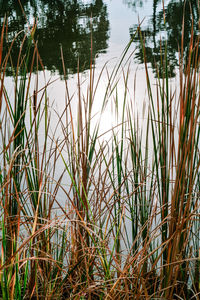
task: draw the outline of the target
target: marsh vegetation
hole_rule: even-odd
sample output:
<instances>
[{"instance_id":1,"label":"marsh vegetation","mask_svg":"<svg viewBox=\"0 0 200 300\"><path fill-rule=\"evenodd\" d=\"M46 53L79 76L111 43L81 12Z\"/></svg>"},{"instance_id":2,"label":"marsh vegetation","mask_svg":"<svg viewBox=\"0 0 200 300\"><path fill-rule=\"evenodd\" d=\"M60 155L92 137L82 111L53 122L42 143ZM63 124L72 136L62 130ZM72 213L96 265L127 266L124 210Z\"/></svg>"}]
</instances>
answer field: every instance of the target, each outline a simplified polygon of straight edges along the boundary
<instances>
[{"instance_id":1,"label":"marsh vegetation","mask_svg":"<svg viewBox=\"0 0 200 300\"><path fill-rule=\"evenodd\" d=\"M65 82L65 106L61 114L56 112L48 96L48 88L58 83L47 81L42 88L39 87L37 70L45 70L39 48L40 43L35 39L36 25L18 33L12 40L7 35L8 29L5 17L1 32L0 57L0 191L1 232L0 295L3 299L185 299L199 299L200 287L199 239L200 157L199 147L200 140L199 49L199 36L194 34L194 27L191 28L187 57L184 51L184 21L182 27L182 36L179 47L177 85L171 85L167 42L160 49L159 65L154 61L157 72L156 84L151 82L143 32L138 27L112 72L108 71L107 64L96 75L92 45L89 51L90 60L88 75L82 79L77 63L77 92L71 95L68 84L68 76L64 52L61 47L62 78ZM134 96L136 87L130 73L131 63L127 54L133 39L140 36L140 45L145 66L144 77L146 81L147 95L142 122L138 117ZM104 132L100 130L103 116L112 102L113 113L113 126ZM12 77L12 91L8 91L6 76L8 70ZM103 96L99 99L98 92L102 82L106 85ZM100 114L96 115L95 102L101 103ZM14 59L12 57L13 49L20 39ZM119 82L123 89L123 93L119 92ZM56 114L56 123L54 117L52 125L52 114ZM133 82L130 90L129 80Z\"/></svg>"}]
</instances>

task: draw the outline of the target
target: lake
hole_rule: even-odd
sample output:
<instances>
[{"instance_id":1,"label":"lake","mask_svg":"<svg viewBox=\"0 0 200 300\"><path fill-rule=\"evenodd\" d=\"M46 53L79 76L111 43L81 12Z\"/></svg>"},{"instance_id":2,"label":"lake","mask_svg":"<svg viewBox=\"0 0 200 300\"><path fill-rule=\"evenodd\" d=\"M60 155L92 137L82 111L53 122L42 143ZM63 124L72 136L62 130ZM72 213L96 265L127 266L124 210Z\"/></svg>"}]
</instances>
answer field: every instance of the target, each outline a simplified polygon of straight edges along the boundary
<instances>
[{"instance_id":1,"label":"lake","mask_svg":"<svg viewBox=\"0 0 200 300\"><path fill-rule=\"evenodd\" d=\"M141 23L141 32L146 38L146 49L147 59L155 72L155 61L159 62L160 45L162 48L167 40L168 46L168 54L171 64L170 70L171 76L175 76L175 67L178 63L177 57L178 45L181 41L182 21L184 1L171 1L153 0L149 1L137 0L111 0L107 1L99 0L88 1L84 0L69 0L51 1L43 0L21 1L21 6L14 0L4 1L0 0L0 15L1 25L5 14L8 18L8 40L11 41L18 32L27 28L28 24L31 26L37 20L37 30L35 34L35 38L38 42L38 47L44 68L55 74L63 75L63 68L60 53L60 47L62 46L68 76L77 73L77 64L79 59L79 71L83 71L89 69L91 53L91 37L92 39L92 54L94 62L99 69L106 61L120 56L123 50L135 32L139 23ZM194 35L198 35L198 8L197 1L186 1L185 11L184 32L184 48L187 53L189 41L193 14L194 21ZM135 64L141 64L143 60L140 43L137 35L133 42L132 49L135 49ZM13 63L16 64L20 45L23 35L18 36L18 43L16 43L13 52ZM165 10L165 21L164 18L163 5ZM191 3L192 15L190 10Z\"/></svg>"},{"instance_id":2,"label":"lake","mask_svg":"<svg viewBox=\"0 0 200 300\"><path fill-rule=\"evenodd\" d=\"M37 29L35 35L41 59L40 63L34 68L39 70L46 69L45 80L57 80L55 85L49 89L49 96L53 101L57 98L63 97L65 87L62 81L63 77L63 66L61 58L61 47L62 47L67 77L70 81L69 87L73 90L74 83L74 79L78 71L84 73L90 68L91 55L97 71L99 72L107 61L107 68L111 71L118 61L124 49L134 35L135 36L129 52L133 51L131 69L132 75L137 69L137 86L135 98L140 98L139 101L143 100L146 85L143 61L143 53L139 34L135 34L139 23L141 23L141 35L145 37L146 51L146 59L149 66L152 71L152 79L159 69L160 74L162 70L160 62L160 48L164 50L166 43L168 44L167 56L170 61L168 73L169 77L175 77L176 71L176 67L179 63L178 54L178 50L181 44L182 20L184 5L183 1L174 1L151 0L147 1L139 0L111 0L107 1L99 0L67 0L53 1L43 0L21 1L21 5L15 0L6 1L0 0L0 19L2 25L5 14L8 18L8 27L7 38L10 43L18 32L25 30L36 21L37 23ZM186 1L185 11L184 34L184 52L187 56L188 51L192 20L192 15L194 19L194 36L198 34L198 8L197 1ZM21 43L23 39L23 33L21 33L14 44L12 52L12 64L16 66ZM40 83L43 84L43 74L39 73ZM7 76L12 75L11 68L7 70ZM192 14L189 7L191 3ZM163 15L163 8L165 12Z\"/></svg>"},{"instance_id":3,"label":"lake","mask_svg":"<svg viewBox=\"0 0 200 300\"><path fill-rule=\"evenodd\" d=\"M61 115L65 108L66 102L65 98L66 92L61 54L62 48L70 97L77 94L78 78L79 73L82 93L87 95L88 73L92 56L92 64L95 65L95 75L97 79L105 63L107 71L103 73L96 94L96 101L92 111L94 116L101 110L109 75L119 61L124 49L133 37L132 43L121 67L124 66L127 58L131 55L131 66L125 66L124 73L128 72L129 79L127 84L130 104L134 103L134 113L137 117L142 128L145 118L146 100L146 78L143 55L142 44L140 40L140 35L136 33L139 23L141 36L145 38L146 54L146 61L149 68L150 79L154 83L158 74L163 74L161 62L160 49L165 52L166 41L168 46L167 53L168 63L168 76L172 78L171 83L175 86L176 76L176 68L179 63L178 50L181 44L182 21L184 5L183 1L139 0L111 0L107 1L99 0L94 1L68 0L53 1L43 0L21 1L21 5L16 0L0 1L0 19L2 25L5 14L8 18L7 40L11 42L18 32L22 32L18 36L12 48L12 64L16 67L21 44L24 37L24 32L37 21L35 36L41 60L34 67L34 71L39 70L32 81L32 89L34 89L37 81L38 89L43 88L47 82L52 82L48 88L49 105L53 107L51 114L51 125L52 133L58 121L58 115ZM185 9L184 36L184 55L187 55L189 44L192 20L193 15L194 27L193 34L198 36L198 6L196 1L186 1ZM113 132L109 130L117 123L113 116L116 104L114 99L108 103L101 117L101 122L99 134L108 141ZM118 92L119 106L118 110L122 110L124 98L124 79L118 81ZM6 85L8 93L13 91L12 67L7 69ZM75 120L77 114L77 103L76 98L73 105L73 115ZM43 140L44 130L41 130L40 139ZM120 68L120 72L123 78L122 68ZM60 137L59 129L56 136ZM109 131L109 135L102 134ZM118 124L122 121L117 119ZM190 10L191 3L192 15Z\"/></svg>"},{"instance_id":4,"label":"lake","mask_svg":"<svg viewBox=\"0 0 200 300\"><path fill-rule=\"evenodd\" d=\"M145 99L146 84L142 46L139 35L136 31L139 23L141 36L145 38L146 52L146 59L150 72L152 82L156 76L163 71L160 61L160 49L165 49L166 41L168 46L167 55L170 62L168 66L168 76L173 78L176 74L176 68L179 63L178 50L181 44L182 20L184 5L183 1L171 1L153 0L149 1L137 0L111 0L107 1L99 0L67 0L53 1L43 0L21 1L21 5L15 0L6 1L0 0L0 19L2 25L5 14L8 18L7 38L10 43L18 32L25 31L37 21L35 36L41 60L34 68L38 70L39 85L42 89L46 82L56 80L56 83L49 86L48 93L51 102L55 102L58 111L63 112L65 104L63 100L65 89L63 70L63 64L61 58L61 46L63 53L65 66L71 94L75 92L77 85L77 72L83 73L83 82L90 65L91 59L98 75L106 63L110 74L119 60L122 53L129 41L134 38L126 57L133 51L130 73L130 86L135 101L141 113L141 101ZM198 8L197 1L186 1L184 29L184 55L187 55L188 51L192 20L192 15L194 19L194 36L198 34ZM21 32L14 43L12 51L12 64L16 67L21 43L24 36ZM11 85L12 69L7 68L7 86ZM135 87L133 92L133 78L137 72ZM45 77L42 70L46 70ZM191 3L192 14L189 7ZM107 120L110 113L105 116Z\"/></svg>"}]
</instances>

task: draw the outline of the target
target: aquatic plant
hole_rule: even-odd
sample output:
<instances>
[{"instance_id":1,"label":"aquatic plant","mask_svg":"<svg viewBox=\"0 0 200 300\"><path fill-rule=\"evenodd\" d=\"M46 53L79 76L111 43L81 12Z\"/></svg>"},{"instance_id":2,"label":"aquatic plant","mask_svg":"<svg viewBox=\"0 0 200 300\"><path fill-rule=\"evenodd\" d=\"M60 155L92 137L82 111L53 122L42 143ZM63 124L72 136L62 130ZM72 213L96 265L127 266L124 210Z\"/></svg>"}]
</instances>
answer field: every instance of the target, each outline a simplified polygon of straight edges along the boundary
<instances>
[{"instance_id":1,"label":"aquatic plant","mask_svg":"<svg viewBox=\"0 0 200 300\"><path fill-rule=\"evenodd\" d=\"M199 39L193 40L192 31L187 62L183 56L183 46L180 45L178 82L176 86L170 84L168 69L167 43L164 53L160 53L163 75L158 72L156 80L151 83L145 52L145 40L141 37L141 45L144 57L148 96L142 121L138 116L134 101L131 97L137 87L133 86L133 93L130 92L130 61L125 59L132 42L131 40L111 74L105 65L101 72L97 74L91 57L90 68L87 79L82 80L81 73L77 72L77 92L71 95L65 67L65 58L61 49L61 56L66 90L65 105L62 114L58 113L50 103L48 97L48 88L57 82L46 82L43 88L39 88L38 75L32 74L33 66L42 69L42 62L34 37L35 25L24 34L18 57L17 69L13 67L12 94L8 90L6 79L6 70L8 63L12 66L12 55L10 51L18 36L7 46L8 52L3 55L3 43L7 43L6 34L6 19L1 32L0 57L0 127L1 139L0 164L1 200L0 204L1 218L1 235L0 294L3 299L143 299L198 299L199 289L199 141L200 134L199 123ZM102 117L112 101L114 105L113 126L105 132L101 132ZM107 77L104 95L99 99L98 88ZM95 113L95 104L98 100L102 103L99 114Z\"/></svg>"}]
</instances>

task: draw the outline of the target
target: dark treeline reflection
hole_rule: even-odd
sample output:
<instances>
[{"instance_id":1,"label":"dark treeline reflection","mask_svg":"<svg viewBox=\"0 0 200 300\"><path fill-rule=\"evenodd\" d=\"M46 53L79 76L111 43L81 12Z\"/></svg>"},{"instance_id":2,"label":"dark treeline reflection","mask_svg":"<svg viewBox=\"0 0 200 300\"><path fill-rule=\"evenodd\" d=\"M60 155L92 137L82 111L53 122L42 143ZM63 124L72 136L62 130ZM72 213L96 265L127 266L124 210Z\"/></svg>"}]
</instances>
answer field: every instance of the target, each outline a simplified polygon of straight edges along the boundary
<instances>
[{"instance_id":1,"label":"dark treeline reflection","mask_svg":"<svg viewBox=\"0 0 200 300\"><path fill-rule=\"evenodd\" d=\"M60 46L62 45L64 56L66 69L68 74L77 72L78 59L79 61L79 70L83 71L89 68L91 56L91 30L92 32L92 52L93 58L101 52L105 52L108 46L109 30L109 25L107 7L102 0L94 0L86 2L79 0L37 0L21 1L26 17L23 15L21 8L17 0L0 0L0 10L1 26L5 15L8 17L8 40L11 41L18 32L27 28L27 23L26 18L32 23L34 18L38 20L37 25L37 29L35 33L35 38L44 67L49 70L53 71L57 70L61 74L63 74L63 70L60 52ZM14 44L12 52L12 62L14 66L16 65L20 48L20 46L24 36L22 32Z\"/></svg>"},{"instance_id":2,"label":"dark treeline reflection","mask_svg":"<svg viewBox=\"0 0 200 300\"><path fill-rule=\"evenodd\" d=\"M153 0L152 16L147 27L141 26L141 32L144 39L145 36L146 58L147 62L151 64L154 72L157 74L157 70L163 75L163 71L161 63L161 49L164 56L165 47L167 42L167 56L169 64L168 65L168 73L171 77L175 76L175 68L179 63L178 51L180 50L181 46L182 33L183 13L184 15L184 39L183 54L185 59L187 60L190 42L192 26L192 20L194 25L193 31L194 41L198 34L199 30L199 17L198 0L185 0L187 1L175 0L169 1L167 6L165 8L165 23L164 20L164 15L162 7L162 0ZM140 34L136 38L137 47L136 48L136 57L139 63L144 63L142 47L140 40ZM135 33L136 27L131 27L130 32L131 36ZM130 6L130 2L134 3L138 1L128 0Z\"/></svg>"},{"instance_id":3,"label":"dark treeline reflection","mask_svg":"<svg viewBox=\"0 0 200 300\"><path fill-rule=\"evenodd\" d=\"M123 0L123 3L127 5L129 8L134 8L132 9L137 10L138 7L143 7L144 3L145 3L149 0Z\"/></svg>"}]
</instances>

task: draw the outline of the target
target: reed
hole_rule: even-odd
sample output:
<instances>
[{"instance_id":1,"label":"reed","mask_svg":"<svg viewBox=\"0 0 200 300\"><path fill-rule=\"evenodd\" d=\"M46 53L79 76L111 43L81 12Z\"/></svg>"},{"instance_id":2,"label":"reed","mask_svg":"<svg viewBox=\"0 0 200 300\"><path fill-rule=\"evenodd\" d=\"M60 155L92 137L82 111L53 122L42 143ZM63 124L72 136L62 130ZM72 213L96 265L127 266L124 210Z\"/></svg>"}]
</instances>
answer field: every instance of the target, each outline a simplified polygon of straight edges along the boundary
<instances>
[{"instance_id":1,"label":"reed","mask_svg":"<svg viewBox=\"0 0 200 300\"><path fill-rule=\"evenodd\" d=\"M57 82L47 82L41 90L38 85L38 75L33 75L33 67L43 67L34 37L35 26L27 31L20 49L17 68L12 66L12 47L17 37L9 45L6 34L7 30L5 20L1 33L0 56L0 131L1 135L0 168L1 253L0 274L0 296L4 299L167 299L198 299L200 290L199 283L199 169L200 165L199 146L200 140L199 118L200 114L199 81L199 39L194 41L192 31L187 61L184 61L182 46L179 56L179 84L175 87L169 84L167 46L161 57L162 68L158 68L156 83L151 81L145 53L145 41L141 36L148 96L146 100L146 110L141 121L131 96L137 87L131 86L130 61L125 61L131 42L127 46L111 75L106 66L97 75L92 59L88 73L87 83L82 81L81 74L77 73L77 93L71 94L65 71L65 58L61 50L66 91L65 106L62 115L55 112L48 99L48 87ZM101 124L104 113L112 101L114 105L113 126L107 132L101 133ZM6 72L8 65L12 67L13 78L13 93L8 93L6 82ZM98 89L104 78L108 78L103 97L99 99ZM95 106L98 101L103 101L98 118L95 114ZM58 122L52 124L52 113ZM118 91L123 85L123 98Z\"/></svg>"}]
</instances>

